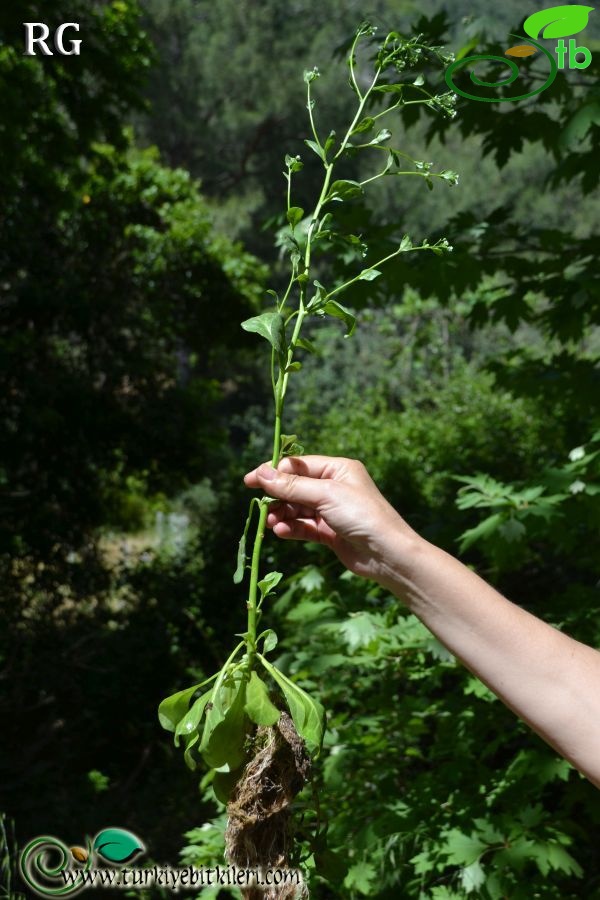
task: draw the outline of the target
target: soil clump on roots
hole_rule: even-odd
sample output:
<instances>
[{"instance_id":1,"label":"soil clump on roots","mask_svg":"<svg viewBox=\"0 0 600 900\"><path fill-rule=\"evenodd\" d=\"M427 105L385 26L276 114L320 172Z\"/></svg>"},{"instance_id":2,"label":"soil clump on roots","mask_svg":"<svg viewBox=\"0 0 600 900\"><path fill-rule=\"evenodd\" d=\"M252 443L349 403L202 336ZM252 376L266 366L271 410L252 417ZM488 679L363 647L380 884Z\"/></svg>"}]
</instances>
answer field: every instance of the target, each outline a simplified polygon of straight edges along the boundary
<instances>
[{"instance_id":1,"label":"soil clump on roots","mask_svg":"<svg viewBox=\"0 0 600 900\"><path fill-rule=\"evenodd\" d=\"M272 727L258 726L254 740L255 754L246 766L230 797L227 808L228 823L225 835L226 856L230 864L243 868L263 869L289 868L293 841L290 804L308 780L311 763L303 741L298 735L290 716L282 711L278 723ZM278 886L241 888L244 900L297 900L309 896L305 885L283 884Z\"/></svg>"}]
</instances>

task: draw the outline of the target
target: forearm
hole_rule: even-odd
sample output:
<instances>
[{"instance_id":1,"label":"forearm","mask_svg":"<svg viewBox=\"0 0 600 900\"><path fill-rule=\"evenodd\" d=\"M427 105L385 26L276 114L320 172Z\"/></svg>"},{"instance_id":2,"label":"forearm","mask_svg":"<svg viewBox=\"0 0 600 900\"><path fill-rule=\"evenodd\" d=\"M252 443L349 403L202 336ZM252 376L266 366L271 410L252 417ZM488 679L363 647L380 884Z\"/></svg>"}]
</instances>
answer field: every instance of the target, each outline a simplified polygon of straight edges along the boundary
<instances>
[{"instance_id":1,"label":"forearm","mask_svg":"<svg viewBox=\"0 0 600 900\"><path fill-rule=\"evenodd\" d=\"M385 570L380 581L406 604L452 653L543 738L600 787L600 652L576 641L507 600L475 574L447 553L421 539L399 535L387 550Z\"/></svg>"}]
</instances>

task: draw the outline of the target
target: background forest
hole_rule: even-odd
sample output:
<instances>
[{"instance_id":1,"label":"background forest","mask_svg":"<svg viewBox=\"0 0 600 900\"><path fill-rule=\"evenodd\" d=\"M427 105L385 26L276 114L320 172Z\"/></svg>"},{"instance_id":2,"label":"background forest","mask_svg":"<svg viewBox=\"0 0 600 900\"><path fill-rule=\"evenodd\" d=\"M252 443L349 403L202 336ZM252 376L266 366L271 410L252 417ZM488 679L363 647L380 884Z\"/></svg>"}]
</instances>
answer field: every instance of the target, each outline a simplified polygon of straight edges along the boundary
<instances>
[{"instance_id":1,"label":"background forest","mask_svg":"<svg viewBox=\"0 0 600 900\"><path fill-rule=\"evenodd\" d=\"M223 812L201 774L189 772L156 719L158 701L218 668L245 616L232 576L248 498L242 475L269 455L270 381L262 346L238 324L264 308L266 287L278 289L287 274L280 231L285 223L284 155L303 155L298 204L308 208L320 175L303 142L308 132L302 71L317 65L323 74L315 89L319 120L333 128L347 119L353 101L339 48L366 17L383 32L421 33L452 51L503 53L525 17L547 4L378 0L325 4L310 0L115 0L5 1L0 10L0 354L2 438L0 456L0 785L2 897L24 897L16 869L17 847L45 832L75 844L109 824L129 828L146 842L149 861L214 865L222 855ZM285 431L298 433L307 452L358 457L411 526L470 565L517 603L585 642L600 646L598 579L600 508L600 275L597 263L600 216L600 23L592 13L583 43L594 53L589 69L561 72L548 91L518 103L478 103L458 97L456 118L441 118L420 105L401 110L393 127L395 142L413 156L460 172L458 186L437 182L431 193L420 178L380 182L369 199L346 204L347 227L364 234L373 260L405 231L417 241L447 237L454 249L442 258L407 254L345 298L360 320L354 337L344 341L342 325L318 323L309 334L317 349L290 390ZM280 634L279 666L322 700L329 713L327 736L312 782L321 804L319 841L309 811L299 818L298 834L315 898L600 899L598 792L510 713L383 590L344 572L319 546L288 544L269 537L268 564L290 574L268 614ZM79 57L25 58L22 21L79 22L84 43ZM333 261L320 261L325 277L358 270L361 250L349 244ZM361 155L348 177L370 177L369 159ZM169 896L156 889L133 897Z\"/></svg>"}]
</instances>

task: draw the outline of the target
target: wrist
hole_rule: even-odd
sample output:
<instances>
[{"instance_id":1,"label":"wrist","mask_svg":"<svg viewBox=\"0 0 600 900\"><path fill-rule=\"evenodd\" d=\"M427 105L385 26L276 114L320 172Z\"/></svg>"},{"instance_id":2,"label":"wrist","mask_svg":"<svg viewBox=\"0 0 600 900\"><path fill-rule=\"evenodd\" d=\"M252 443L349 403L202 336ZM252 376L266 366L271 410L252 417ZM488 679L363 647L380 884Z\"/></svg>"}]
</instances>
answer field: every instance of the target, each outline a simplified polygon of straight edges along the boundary
<instances>
[{"instance_id":1,"label":"wrist","mask_svg":"<svg viewBox=\"0 0 600 900\"><path fill-rule=\"evenodd\" d=\"M427 565L425 558L436 549L398 517L399 523L391 526L381 533L376 554L376 571L375 580L383 587L397 596L409 605L411 597L418 593L419 572Z\"/></svg>"}]
</instances>

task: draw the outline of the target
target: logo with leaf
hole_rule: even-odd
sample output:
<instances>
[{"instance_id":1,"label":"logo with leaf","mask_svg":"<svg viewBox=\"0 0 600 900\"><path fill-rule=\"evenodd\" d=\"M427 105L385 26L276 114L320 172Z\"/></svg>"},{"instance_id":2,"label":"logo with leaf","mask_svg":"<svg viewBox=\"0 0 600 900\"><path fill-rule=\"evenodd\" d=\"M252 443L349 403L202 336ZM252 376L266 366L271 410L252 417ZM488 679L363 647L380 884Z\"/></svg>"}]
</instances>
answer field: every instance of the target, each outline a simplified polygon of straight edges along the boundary
<instances>
[{"instance_id":1,"label":"logo with leaf","mask_svg":"<svg viewBox=\"0 0 600 900\"><path fill-rule=\"evenodd\" d=\"M519 43L508 48L504 55L512 59L486 54L461 57L451 64L446 71L446 82L453 91L467 98L484 102L511 102L535 96L548 88L555 80L558 70L556 60L552 52L539 43L537 39L558 39L575 35L584 30L588 23L590 13L595 8L582 5L561 5L537 12L528 17L523 24L523 29L530 39L529 43ZM513 58L526 59L533 56L540 51L549 62L550 70L543 84L527 92L512 96L481 96L456 85L454 81L454 73L469 64L490 61L508 66L511 74L497 81L489 81L479 78L473 70L470 74L470 80L479 87L492 88L507 86L515 82L521 73ZM520 35L510 34L511 37L522 38Z\"/></svg>"},{"instance_id":2,"label":"logo with leaf","mask_svg":"<svg viewBox=\"0 0 600 900\"><path fill-rule=\"evenodd\" d=\"M136 835L127 830L119 828L107 828L99 832L93 840L86 836L85 846L69 846L54 836L40 836L29 842L22 852L19 863L22 877L31 889L40 896L64 896L77 894L86 886L81 874L88 873L94 863L104 862L122 866L144 851L145 847ZM70 872L71 878L65 879L65 872Z\"/></svg>"}]
</instances>

